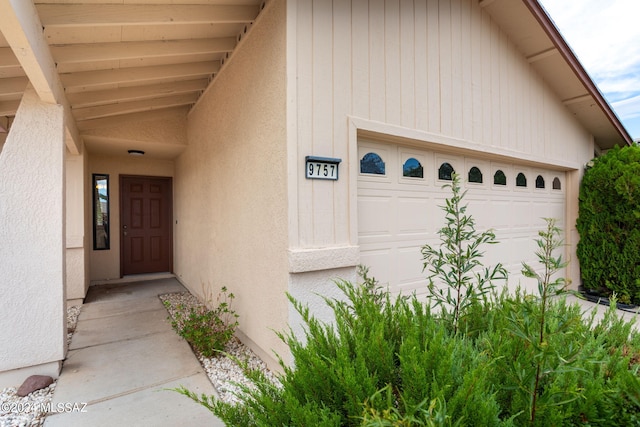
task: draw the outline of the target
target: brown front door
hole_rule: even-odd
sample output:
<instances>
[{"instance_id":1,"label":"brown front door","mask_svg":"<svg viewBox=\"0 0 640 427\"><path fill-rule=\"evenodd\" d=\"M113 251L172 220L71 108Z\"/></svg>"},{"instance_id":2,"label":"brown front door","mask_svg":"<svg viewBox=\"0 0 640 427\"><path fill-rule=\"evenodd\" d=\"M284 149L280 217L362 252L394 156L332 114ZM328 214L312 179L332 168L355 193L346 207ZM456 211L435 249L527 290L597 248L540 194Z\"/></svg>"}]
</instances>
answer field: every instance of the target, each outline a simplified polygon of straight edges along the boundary
<instances>
[{"instance_id":1,"label":"brown front door","mask_svg":"<svg viewBox=\"0 0 640 427\"><path fill-rule=\"evenodd\" d=\"M172 271L172 179L160 177L120 176L121 202L121 274L124 275Z\"/></svg>"}]
</instances>

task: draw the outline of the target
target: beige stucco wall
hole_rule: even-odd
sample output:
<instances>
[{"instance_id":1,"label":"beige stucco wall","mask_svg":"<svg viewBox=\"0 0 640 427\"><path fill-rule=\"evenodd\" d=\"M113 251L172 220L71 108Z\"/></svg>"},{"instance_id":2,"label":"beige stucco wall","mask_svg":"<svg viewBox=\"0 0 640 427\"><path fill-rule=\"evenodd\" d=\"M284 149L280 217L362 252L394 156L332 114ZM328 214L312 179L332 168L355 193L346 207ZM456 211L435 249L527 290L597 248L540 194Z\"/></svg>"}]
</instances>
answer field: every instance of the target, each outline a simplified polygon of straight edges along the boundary
<instances>
[{"instance_id":1,"label":"beige stucco wall","mask_svg":"<svg viewBox=\"0 0 640 427\"><path fill-rule=\"evenodd\" d=\"M264 350L264 355L273 358L272 349L285 356L286 349L272 330L281 330L287 325L287 302L285 296L287 285L287 179L285 113L285 9L283 0L274 0L268 4L188 118L188 149L176 160L175 201L175 269L178 277L193 292L202 296L202 286L215 297L222 286L226 286L236 297L234 304L239 316L241 334L249 338L254 348Z\"/></svg>"},{"instance_id":2,"label":"beige stucco wall","mask_svg":"<svg viewBox=\"0 0 640 427\"><path fill-rule=\"evenodd\" d=\"M88 256L86 226L86 209L88 209L86 201L86 181L87 162L85 154L73 155L67 152L65 158L66 206L66 285L66 298L74 304L81 302L85 295L89 284L89 273L87 267Z\"/></svg>"},{"instance_id":3,"label":"beige stucco wall","mask_svg":"<svg viewBox=\"0 0 640 427\"><path fill-rule=\"evenodd\" d=\"M90 252L90 281L100 281L116 279L120 278L120 202L119 175L161 176L166 177L174 177L174 162L170 160L158 160L132 156L115 156L93 155L89 154L89 172L86 178L90 183L92 174L109 174L110 224L110 250L93 250L92 230L87 239L87 247ZM91 207L92 199L92 189L88 186L87 202Z\"/></svg>"},{"instance_id":4,"label":"beige stucco wall","mask_svg":"<svg viewBox=\"0 0 640 427\"><path fill-rule=\"evenodd\" d=\"M27 87L0 157L0 254L0 293L2 297L2 309L0 313L0 340L3 348L0 359L0 387L17 386L28 374L35 373L57 376L60 362L64 356L66 341L65 290L65 226L64 217L65 203L63 110L61 106L42 103L32 87ZM18 376L12 374L11 369L24 368Z\"/></svg>"}]
</instances>

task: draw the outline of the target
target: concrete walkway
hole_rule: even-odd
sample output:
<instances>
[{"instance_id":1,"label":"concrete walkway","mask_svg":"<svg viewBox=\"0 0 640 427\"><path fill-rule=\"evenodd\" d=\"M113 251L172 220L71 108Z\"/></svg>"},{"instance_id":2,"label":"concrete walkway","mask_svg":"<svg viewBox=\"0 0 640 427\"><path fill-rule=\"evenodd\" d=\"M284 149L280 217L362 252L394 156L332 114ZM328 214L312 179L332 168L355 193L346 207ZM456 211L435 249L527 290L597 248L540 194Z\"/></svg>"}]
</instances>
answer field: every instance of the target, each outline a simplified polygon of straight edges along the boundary
<instances>
[{"instance_id":1,"label":"concrete walkway","mask_svg":"<svg viewBox=\"0 0 640 427\"><path fill-rule=\"evenodd\" d=\"M167 426L192 425L225 426L211 412L182 395L168 389L183 386L197 393L215 394L215 390L188 344L173 331L167 318L168 314L158 297L159 294L184 291L184 287L173 278L132 283L103 285L91 287L81 311L75 332L54 393L52 405L62 404L72 411L50 414L45 421L45 427L68 426Z\"/></svg>"}]
</instances>

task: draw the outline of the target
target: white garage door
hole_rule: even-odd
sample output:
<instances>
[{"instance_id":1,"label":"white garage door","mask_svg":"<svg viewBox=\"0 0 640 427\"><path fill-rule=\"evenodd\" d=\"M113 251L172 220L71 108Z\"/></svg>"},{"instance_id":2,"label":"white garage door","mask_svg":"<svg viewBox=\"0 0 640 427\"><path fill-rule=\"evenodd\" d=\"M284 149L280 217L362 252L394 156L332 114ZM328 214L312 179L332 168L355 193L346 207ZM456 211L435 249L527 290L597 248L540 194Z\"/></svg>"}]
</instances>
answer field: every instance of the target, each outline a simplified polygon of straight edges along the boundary
<instances>
[{"instance_id":1,"label":"white garage door","mask_svg":"<svg viewBox=\"0 0 640 427\"><path fill-rule=\"evenodd\" d=\"M559 228L565 229L565 172L456 155L451 155L392 144L360 142L358 148L360 160L358 182L358 233L362 265L370 267L370 274L384 284L388 284L392 292L414 292L422 295L426 290L426 275L422 270L421 247L426 243L436 247L440 242L437 231L444 226L444 211L440 208L451 193L449 188L443 189L447 176L452 170L461 175L463 189L468 191L464 200L468 207L467 213L475 218L477 231L493 228L500 244L486 246L482 263L488 267L500 262L509 270L509 287L521 284L529 290L536 289L530 279L523 278L520 273L522 261L538 266L535 255L538 232L546 227L545 217L557 219Z\"/></svg>"}]
</instances>

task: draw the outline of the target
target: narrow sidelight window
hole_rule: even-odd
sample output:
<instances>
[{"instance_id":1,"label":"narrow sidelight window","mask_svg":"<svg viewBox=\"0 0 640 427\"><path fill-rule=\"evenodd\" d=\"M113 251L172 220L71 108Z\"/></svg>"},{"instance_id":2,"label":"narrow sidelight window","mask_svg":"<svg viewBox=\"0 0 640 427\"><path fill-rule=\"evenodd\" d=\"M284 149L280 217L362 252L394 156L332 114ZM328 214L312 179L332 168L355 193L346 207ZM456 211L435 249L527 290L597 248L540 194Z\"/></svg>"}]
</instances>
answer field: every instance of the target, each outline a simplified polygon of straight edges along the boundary
<instances>
[{"instance_id":1,"label":"narrow sidelight window","mask_svg":"<svg viewBox=\"0 0 640 427\"><path fill-rule=\"evenodd\" d=\"M93 246L94 250L105 250L110 249L109 216L109 176L105 174L92 174L93 192Z\"/></svg>"}]
</instances>

